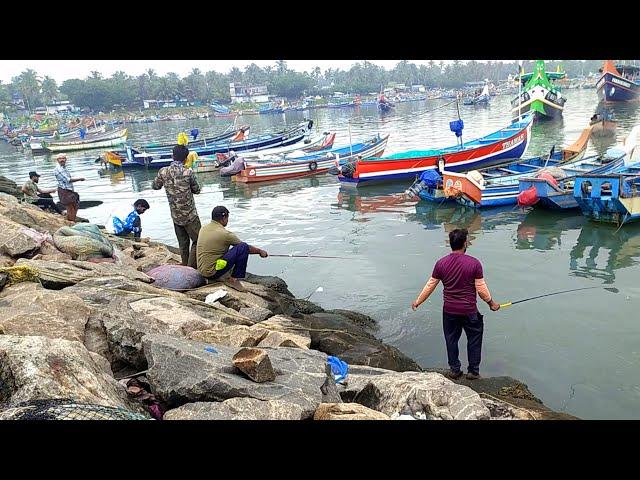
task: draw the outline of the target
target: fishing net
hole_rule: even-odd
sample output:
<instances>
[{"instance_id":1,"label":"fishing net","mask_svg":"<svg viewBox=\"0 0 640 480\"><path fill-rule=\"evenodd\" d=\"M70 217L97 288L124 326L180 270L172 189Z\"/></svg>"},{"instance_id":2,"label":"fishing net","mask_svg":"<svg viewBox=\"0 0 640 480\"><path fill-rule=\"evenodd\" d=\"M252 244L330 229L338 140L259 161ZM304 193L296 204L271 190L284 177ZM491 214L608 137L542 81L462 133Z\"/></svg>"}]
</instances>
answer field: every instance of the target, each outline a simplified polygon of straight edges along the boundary
<instances>
[{"instance_id":1,"label":"fishing net","mask_svg":"<svg viewBox=\"0 0 640 480\"><path fill-rule=\"evenodd\" d=\"M131 412L123 408L79 403L69 399L56 399L54 400L36 400L28 402L23 402L15 406L8 406L0 407L0 420L150 420L150 418L142 414Z\"/></svg>"},{"instance_id":2,"label":"fishing net","mask_svg":"<svg viewBox=\"0 0 640 480\"><path fill-rule=\"evenodd\" d=\"M37 282L39 273L38 270L31 266L25 265L17 265L19 266L4 267L0 268L0 274L6 274L7 278L6 286L10 286L15 284L28 281Z\"/></svg>"},{"instance_id":3,"label":"fishing net","mask_svg":"<svg viewBox=\"0 0 640 480\"><path fill-rule=\"evenodd\" d=\"M53 236L54 244L59 250L70 255L73 259L82 260L87 260L93 258L108 258L113 256L113 247L109 241L100 231L97 226L90 224L77 224L72 227L62 227L55 232Z\"/></svg>"}]
</instances>

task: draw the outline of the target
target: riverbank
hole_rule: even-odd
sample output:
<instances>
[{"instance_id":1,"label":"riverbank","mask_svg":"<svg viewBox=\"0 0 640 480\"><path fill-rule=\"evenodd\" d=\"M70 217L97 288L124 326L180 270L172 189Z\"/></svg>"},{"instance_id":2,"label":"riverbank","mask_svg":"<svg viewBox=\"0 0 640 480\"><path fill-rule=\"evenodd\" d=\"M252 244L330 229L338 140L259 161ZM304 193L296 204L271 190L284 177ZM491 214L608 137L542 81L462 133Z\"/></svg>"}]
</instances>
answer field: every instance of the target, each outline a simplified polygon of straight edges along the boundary
<instances>
[{"instance_id":1,"label":"riverbank","mask_svg":"<svg viewBox=\"0 0 640 480\"><path fill-rule=\"evenodd\" d=\"M188 419L374 419L398 418L459 419L569 419L575 417L551 411L522 383L508 376L451 382L435 369L423 371L414 360L376 338L376 320L350 310L325 310L315 303L293 297L284 279L249 274L244 284L248 292L239 292L217 283L183 293L157 288L145 273L156 266L180 262L175 249L157 242L108 237L114 248L115 263L96 263L75 258L57 249L50 238L61 227L72 225L62 217L43 212L35 206L21 204L12 196L0 194L0 267L9 267L0 277L0 418L16 418L43 402L71 402L111 409L141 418ZM327 363L327 356L337 356L351 366L345 384L336 384ZM204 303L207 295L225 289L226 295L213 304Z\"/></svg>"}]
</instances>

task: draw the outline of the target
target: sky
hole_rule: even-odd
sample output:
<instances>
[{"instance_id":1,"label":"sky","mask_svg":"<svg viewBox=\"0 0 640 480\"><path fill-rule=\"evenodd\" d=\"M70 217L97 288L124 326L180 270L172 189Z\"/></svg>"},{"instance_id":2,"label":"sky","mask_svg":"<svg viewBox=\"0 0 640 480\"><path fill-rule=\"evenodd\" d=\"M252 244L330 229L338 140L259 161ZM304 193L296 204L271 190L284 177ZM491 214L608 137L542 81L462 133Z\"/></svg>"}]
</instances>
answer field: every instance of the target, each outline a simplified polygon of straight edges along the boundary
<instances>
[{"instance_id":1,"label":"sky","mask_svg":"<svg viewBox=\"0 0 640 480\"><path fill-rule=\"evenodd\" d=\"M189 74L192 69L198 67L203 73L212 70L227 74L235 65L242 70L251 63L255 63L263 68L270 65L275 67L275 61L260 60L116 60L0 60L0 80L6 84L11 82L11 78L16 76L28 68L35 70L41 76L47 75L55 79L58 84L69 78L86 78L94 70L100 72L103 77L109 77L119 69L130 75L138 76L150 68L154 69L158 75L162 76L170 72L176 72L181 78ZM329 68L347 70L355 63L363 60L286 60L289 68L300 72L312 70L315 66L319 66L323 72ZM392 70L399 60L369 60L373 63ZM418 65L427 64L430 60L409 60Z\"/></svg>"}]
</instances>

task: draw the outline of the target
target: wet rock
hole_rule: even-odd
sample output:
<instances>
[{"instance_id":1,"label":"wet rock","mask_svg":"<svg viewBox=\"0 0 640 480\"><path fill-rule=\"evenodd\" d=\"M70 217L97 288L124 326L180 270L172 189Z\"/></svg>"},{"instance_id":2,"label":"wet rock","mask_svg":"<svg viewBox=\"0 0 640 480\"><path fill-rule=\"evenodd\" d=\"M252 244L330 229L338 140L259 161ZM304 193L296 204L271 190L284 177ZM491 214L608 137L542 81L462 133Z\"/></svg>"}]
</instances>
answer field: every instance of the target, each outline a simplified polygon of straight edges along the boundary
<instances>
[{"instance_id":1,"label":"wet rock","mask_svg":"<svg viewBox=\"0 0 640 480\"><path fill-rule=\"evenodd\" d=\"M288 296L293 297L295 296L288 290L288 286L284 280L278 277L270 276L265 276L252 274L247 272L244 281L255 284L261 285L269 289Z\"/></svg>"},{"instance_id":2,"label":"wet rock","mask_svg":"<svg viewBox=\"0 0 640 480\"><path fill-rule=\"evenodd\" d=\"M169 411L164 415L163 420L300 420L303 416L303 409L299 405L289 402L278 400L263 401L251 398L234 398L221 402L202 402L190 403Z\"/></svg>"},{"instance_id":3,"label":"wet rock","mask_svg":"<svg viewBox=\"0 0 640 480\"><path fill-rule=\"evenodd\" d=\"M242 325L228 325L220 324L206 330L190 332L186 338L214 345L224 345L236 347L254 347L270 332L256 325L250 327Z\"/></svg>"},{"instance_id":4,"label":"wet rock","mask_svg":"<svg viewBox=\"0 0 640 480\"><path fill-rule=\"evenodd\" d=\"M261 383L275 380L276 376L267 353L263 350L254 348L242 348L232 357L233 365L255 382Z\"/></svg>"},{"instance_id":5,"label":"wet rock","mask_svg":"<svg viewBox=\"0 0 640 480\"><path fill-rule=\"evenodd\" d=\"M90 353L80 342L36 336L1 335L0 340L0 403L14 404L41 399L53 399L70 398L76 401L99 405L125 408L135 412L138 408L127 400L125 389L104 370L104 365L96 362Z\"/></svg>"},{"instance_id":6,"label":"wet rock","mask_svg":"<svg viewBox=\"0 0 640 480\"><path fill-rule=\"evenodd\" d=\"M348 310L337 309L325 311L329 314L335 314L340 315L349 319L353 321L357 325L365 329L374 330L378 328L377 322L372 318L366 315L361 313Z\"/></svg>"},{"instance_id":7,"label":"wet rock","mask_svg":"<svg viewBox=\"0 0 640 480\"><path fill-rule=\"evenodd\" d=\"M319 406L314 415L314 420L390 420L389 416L356 403L322 403Z\"/></svg>"},{"instance_id":8,"label":"wet rock","mask_svg":"<svg viewBox=\"0 0 640 480\"><path fill-rule=\"evenodd\" d=\"M241 307L238 311L240 314L248 318L254 322L261 322L272 316L273 314L269 309L263 308L259 306L252 306L248 307Z\"/></svg>"},{"instance_id":9,"label":"wet rock","mask_svg":"<svg viewBox=\"0 0 640 480\"><path fill-rule=\"evenodd\" d=\"M23 258L17 261L15 265L28 265L38 270L40 278L44 287L52 289L61 289L75 284L89 278L98 277L123 276L132 280L136 280L150 284L153 280L145 274L134 269L121 266L117 266L111 263L96 263L84 261L69 260L64 262L54 262L43 260L31 260Z\"/></svg>"},{"instance_id":10,"label":"wet rock","mask_svg":"<svg viewBox=\"0 0 640 480\"><path fill-rule=\"evenodd\" d=\"M427 419L460 420L490 419L490 412L476 392L465 386L456 384L437 372L393 372L367 367L352 366L349 371L347 391L352 391L351 395L343 393L343 400L353 397L353 402L361 404L390 416L408 414L414 416L425 415Z\"/></svg>"},{"instance_id":11,"label":"wet rock","mask_svg":"<svg viewBox=\"0 0 640 480\"><path fill-rule=\"evenodd\" d=\"M421 371L420 365L405 355L396 348L385 344L376 338L368 331L350 319L345 316L323 312L305 316L301 319L296 321L297 325L308 330L311 336L311 348L322 351L330 355L337 356L348 364L365 365L397 371Z\"/></svg>"},{"instance_id":12,"label":"wet rock","mask_svg":"<svg viewBox=\"0 0 640 480\"><path fill-rule=\"evenodd\" d=\"M51 338L60 338L71 340L83 341L85 329L91 310L78 296L71 294L56 291L46 290L36 283L24 282L4 289L0 297L0 316L6 333L12 335L44 336Z\"/></svg>"},{"instance_id":13,"label":"wet rock","mask_svg":"<svg viewBox=\"0 0 640 480\"><path fill-rule=\"evenodd\" d=\"M327 379L326 366L326 357L323 353L309 350L286 348L266 349L277 377L272 382L256 383L241 375L233 366L232 358L239 348L220 346L216 346L217 353L205 350L208 346L203 343L156 335L146 335L143 339L144 350L150 368L147 376L155 394L173 408L189 402L222 401L236 397L248 397L264 401L279 400L294 403L302 408L302 418L310 418L324 398L321 388Z\"/></svg>"}]
</instances>

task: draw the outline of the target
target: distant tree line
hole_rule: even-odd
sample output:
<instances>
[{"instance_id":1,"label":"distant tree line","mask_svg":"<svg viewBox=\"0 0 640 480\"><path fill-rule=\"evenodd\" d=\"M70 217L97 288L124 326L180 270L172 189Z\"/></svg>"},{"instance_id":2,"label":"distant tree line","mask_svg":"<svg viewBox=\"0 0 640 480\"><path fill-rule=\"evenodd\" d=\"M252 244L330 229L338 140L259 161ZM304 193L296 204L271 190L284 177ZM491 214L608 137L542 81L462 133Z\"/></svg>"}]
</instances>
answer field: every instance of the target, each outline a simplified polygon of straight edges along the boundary
<instances>
[{"instance_id":1,"label":"distant tree line","mask_svg":"<svg viewBox=\"0 0 640 480\"><path fill-rule=\"evenodd\" d=\"M299 98L305 95L325 94L337 91L355 94L364 94L377 92L392 82L408 85L419 84L429 87L450 88L460 88L467 82L487 79L493 82L504 80L518 72L518 62L489 61L485 62L456 60L447 64L442 61L429 61L427 65L417 65L408 61L400 61L393 69L389 70L367 61L355 63L349 70L327 68L323 73L319 67L307 72L297 72L288 68L286 61L280 60L275 65L262 68L255 64L248 65L243 71L236 67L226 74L211 71L204 73L195 67L186 77L181 78L175 72L160 76L152 69L136 77L119 70L108 78L103 78L99 72L94 71L86 79L68 79L58 86L54 79L47 76L41 77L34 70L28 69L12 79L11 84L3 85L0 81L0 108L9 106L16 95L23 99L26 108L30 110L56 100L67 100L79 107L88 107L95 111L108 111L118 108L140 108L145 99L169 100L186 99L191 102L207 103L212 101L225 102L230 101L229 82L236 82L245 85L267 85L270 94L291 99ZM570 78L596 72L603 64L602 60L557 60L547 62L547 70L555 70L559 64ZM532 71L533 61L523 63L525 71Z\"/></svg>"}]
</instances>

